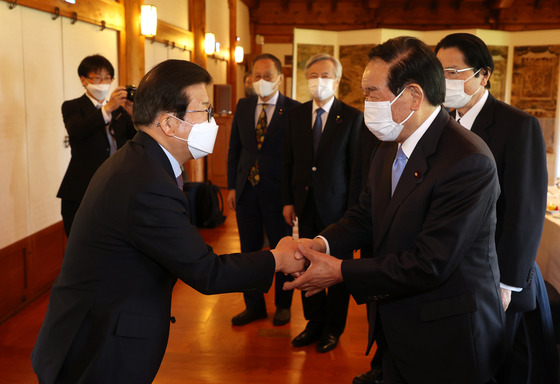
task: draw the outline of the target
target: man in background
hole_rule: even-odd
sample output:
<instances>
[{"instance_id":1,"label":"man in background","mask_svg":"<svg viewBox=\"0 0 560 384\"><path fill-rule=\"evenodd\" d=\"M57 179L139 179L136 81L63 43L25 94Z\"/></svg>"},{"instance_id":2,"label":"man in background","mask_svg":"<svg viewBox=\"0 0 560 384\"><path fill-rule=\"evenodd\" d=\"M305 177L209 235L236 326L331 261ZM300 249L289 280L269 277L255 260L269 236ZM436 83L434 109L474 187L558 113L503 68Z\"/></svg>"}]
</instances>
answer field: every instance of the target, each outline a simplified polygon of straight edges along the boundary
<instances>
[{"instance_id":1,"label":"man in background","mask_svg":"<svg viewBox=\"0 0 560 384\"><path fill-rule=\"evenodd\" d=\"M289 115L284 148L282 186L283 215L287 223L293 226L297 216L300 237L312 238L343 215L346 209L358 201L350 201L349 187L358 136L363 123L363 113L337 99L334 95L342 78L342 66L336 58L326 54L318 54L309 59L305 67L305 73L312 99L291 111ZM317 351L324 353L335 348L345 327L349 301L349 294L345 284L337 284L322 292L311 297L302 296L304 315L308 322L305 330L293 339L292 344L297 347L302 347L317 341ZM354 255L350 251L336 256L349 259Z\"/></svg>"},{"instance_id":2,"label":"man in background","mask_svg":"<svg viewBox=\"0 0 560 384\"><path fill-rule=\"evenodd\" d=\"M233 120L228 153L228 192L227 201L230 208L236 211L236 215L242 252L251 252L263 249L265 233L271 248L274 248L279 240L290 233L290 228L283 220L280 192L280 183L283 139L288 111L300 103L281 94L278 89L283 78L281 62L274 56L266 53L256 57L253 62L252 75L252 84L256 94L239 100ZM232 318L232 324L240 326L267 317L266 303L263 294L259 292L244 292L245 310ZM292 292L282 290L283 283L289 278L279 272L276 276L275 293L275 303L276 309L272 323L279 326L288 323L291 317Z\"/></svg>"},{"instance_id":3,"label":"man in background","mask_svg":"<svg viewBox=\"0 0 560 384\"><path fill-rule=\"evenodd\" d=\"M486 44L477 36L466 33L456 33L444 37L436 47L436 54L443 67L446 78L446 91L445 106L454 109L451 114L461 125L479 136L487 143L495 158L500 183L501 193L497 203L496 245L500 270L501 297L506 315L506 345L508 352L506 363L497 377L499 383L558 383L556 350L553 338L548 299L543 279L535 261L543 227L547 195L547 175L546 150L541 128L537 119L529 114L495 99L490 92L490 78L495 67L492 56ZM543 309L548 311L548 315L540 316Z\"/></svg>"},{"instance_id":4,"label":"man in background","mask_svg":"<svg viewBox=\"0 0 560 384\"><path fill-rule=\"evenodd\" d=\"M92 177L95 172L102 163L136 133L131 118L133 106L133 102L127 99L127 92L124 86L120 86L115 89L108 99L107 96L114 78L114 68L106 58L100 55L92 55L83 59L78 68L78 74L86 93L79 98L63 102L62 108L63 119L68 135L71 152L71 158L57 195L61 200L61 211L66 235L69 236L74 217Z\"/></svg>"},{"instance_id":5,"label":"man in background","mask_svg":"<svg viewBox=\"0 0 560 384\"><path fill-rule=\"evenodd\" d=\"M303 269L303 263L295 260L296 243L288 237L278 242L276 250L217 256L206 243L190 220L189 204L183 192L180 164L192 159L199 159L212 152L218 128L214 120L206 89L212 78L205 69L191 62L179 60L167 60L154 67L141 81L135 98L134 121L138 132L132 140L101 166L95 174L78 211L68 243L61 271L51 291L48 310L32 354L33 367L41 384L107 383L134 384L152 383L165 353L170 326L172 290L178 278L200 292L206 294L251 290L263 292L269 289L275 272L292 273Z\"/></svg>"}]
</instances>

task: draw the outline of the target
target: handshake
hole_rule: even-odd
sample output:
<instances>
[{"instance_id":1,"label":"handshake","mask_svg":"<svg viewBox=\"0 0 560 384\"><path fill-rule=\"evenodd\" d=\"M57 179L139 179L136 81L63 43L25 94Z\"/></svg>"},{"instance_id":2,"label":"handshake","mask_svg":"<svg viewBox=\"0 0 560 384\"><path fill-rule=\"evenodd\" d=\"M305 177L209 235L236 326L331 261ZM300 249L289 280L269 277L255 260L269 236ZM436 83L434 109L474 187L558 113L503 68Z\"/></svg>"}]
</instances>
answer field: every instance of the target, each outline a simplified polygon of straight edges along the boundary
<instances>
[{"instance_id":1,"label":"handshake","mask_svg":"<svg viewBox=\"0 0 560 384\"><path fill-rule=\"evenodd\" d=\"M341 260L326 254L326 243L321 238L296 240L291 237L283 237L272 252L276 262L276 272L281 272L292 275L295 279L291 282L285 282L283 290L299 289L306 292L306 297L313 295L335 284L343 281L341 270Z\"/></svg>"}]
</instances>

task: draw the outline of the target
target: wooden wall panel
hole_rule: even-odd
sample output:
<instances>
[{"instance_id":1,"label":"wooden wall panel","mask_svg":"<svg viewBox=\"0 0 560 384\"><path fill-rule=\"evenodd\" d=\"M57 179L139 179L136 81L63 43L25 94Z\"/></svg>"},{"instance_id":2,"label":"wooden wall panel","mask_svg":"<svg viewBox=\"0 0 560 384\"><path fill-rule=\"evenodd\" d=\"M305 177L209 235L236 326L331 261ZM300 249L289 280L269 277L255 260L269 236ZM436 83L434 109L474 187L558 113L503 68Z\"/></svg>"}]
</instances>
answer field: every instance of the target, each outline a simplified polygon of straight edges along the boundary
<instances>
[{"instance_id":1,"label":"wooden wall panel","mask_svg":"<svg viewBox=\"0 0 560 384\"><path fill-rule=\"evenodd\" d=\"M0 270L2 274L0 281L0 322L10 316L15 310L23 305L26 301L27 285L26 277L27 240L22 240L0 250Z\"/></svg>"},{"instance_id":2,"label":"wooden wall panel","mask_svg":"<svg viewBox=\"0 0 560 384\"><path fill-rule=\"evenodd\" d=\"M213 153L208 156L207 167L207 179L211 181L214 184L222 188L227 188L227 160L232 121L233 121L233 115L223 115L219 116L215 116L216 123L219 125L218 135L217 135Z\"/></svg>"},{"instance_id":3,"label":"wooden wall panel","mask_svg":"<svg viewBox=\"0 0 560 384\"><path fill-rule=\"evenodd\" d=\"M30 299L35 297L48 289L59 274L62 263L65 247L66 239L61 221L35 234L30 238L31 251L27 259L27 268L29 287L29 293Z\"/></svg>"}]
</instances>

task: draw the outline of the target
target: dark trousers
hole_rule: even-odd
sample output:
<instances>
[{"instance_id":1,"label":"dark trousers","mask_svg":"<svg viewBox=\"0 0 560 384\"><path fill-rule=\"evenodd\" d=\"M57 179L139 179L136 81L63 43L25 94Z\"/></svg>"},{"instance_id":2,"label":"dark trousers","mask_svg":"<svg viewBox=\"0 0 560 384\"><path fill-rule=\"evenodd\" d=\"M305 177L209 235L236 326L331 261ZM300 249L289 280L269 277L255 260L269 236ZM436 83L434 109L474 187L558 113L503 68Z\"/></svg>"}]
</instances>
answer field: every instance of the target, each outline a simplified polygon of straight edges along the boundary
<instances>
[{"instance_id":1,"label":"dark trousers","mask_svg":"<svg viewBox=\"0 0 560 384\"><path fill-rule=\"evenodd\" d=\"M74 220L75 215L78 209L80 204L70 200L62 199L61 202L61 214L63 219L64 229L67 237L68 237Z\"/></svg>"},{"instance_id":2,"label":"dark trousers","mask_svg":"<svg viewBox=\"0 0 560 384\"><path fill-rule=\"evenodd\" d=\"M236 214L241 246L241 252L251 252L263 249L264 243L264 234L267 236L271 249L275 247L280 239L291 234L291 229L284 220L281 203L276 204L272 202L260 185L253 187L248 181L236 205ZM292 279L280 272L275 275L275 304L277 308L291 308L293 291L283 291L283 283ZM244 298L247 309L259 312L267 311L263 293L244 293Z\"/></svg>"},{"instance_id":3,"label":"dark trousers","mask_svg":"<svg viewBox=\"0 0 560 384\"><path fill-rule=\"evenodd\" d=\"M332 286L310 297L305 297L305 292L302 291L302 302L305 319L309 321L308 326L313 327L320 328L323 333L328 333L340 336L343 332L346 324L349 301L349 292L345 283L340 283ZM298 220L300 238L313 238L328 226L324 224L318 214L318 210L315 205L312 193L309 193L308 199ZM342 255L333 255L339 258L349 259L353 257L352 253Z\"/></svg>"},{"instance_id":4,"label":"dark trousers","mask_svg":"<svg viewBox=\"0 0 560 384\"><path fill-rule=\"evenodd\" d=\"M507 351L505 363L496 376L497 384L558 384L558 359L550 306L543 278L536 263L534 277L536 285L536 300L537 306L535 310L523 313L506 311L506 343Z\"/></svg>"}]
</instances>

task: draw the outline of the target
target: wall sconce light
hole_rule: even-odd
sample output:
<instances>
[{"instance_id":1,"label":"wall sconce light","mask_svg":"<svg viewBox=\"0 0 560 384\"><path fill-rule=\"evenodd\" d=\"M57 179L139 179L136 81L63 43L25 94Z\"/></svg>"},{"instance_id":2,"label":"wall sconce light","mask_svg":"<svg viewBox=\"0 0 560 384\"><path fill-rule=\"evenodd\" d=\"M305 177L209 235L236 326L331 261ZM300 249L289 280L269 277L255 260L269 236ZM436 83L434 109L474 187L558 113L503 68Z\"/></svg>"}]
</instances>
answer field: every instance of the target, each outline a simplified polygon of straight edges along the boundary
<instances>
[{"instance_id":1,"label":"wall sconce light","mask_svg":"<svg viewBox=\"0 0 560 384\"><path fill-rule=\"evenodd\" d=\"M157 28L157 10L155 6L149 5L141 5L141 34L145 36L155 36Z\"/></svg>"},{"instance_id":2,"label":"wall sconce light","mask_svg":"<svg viewBox=\"0 0 560 384\"><path fill-rule=\"evenodd\" d=\"M244 50L242 46L236 46L235 49L234 54L235 62L238 63L242 63L244 59Z\"/></svg>"},{"instance_id":3,"label":"wall sconce light","mask_svg":"<svg viewBox=\"0 0 560 384\"><path fill-rule=\"evenodd\" d=\"M205 48L205 53L209 55L214 53L216 49L216 44L215 35L212 33L206 33L205 36L204 46Z\"/></svg>"}]
</instances>

